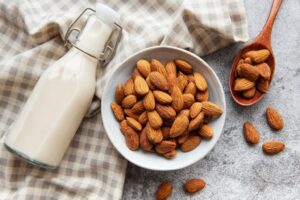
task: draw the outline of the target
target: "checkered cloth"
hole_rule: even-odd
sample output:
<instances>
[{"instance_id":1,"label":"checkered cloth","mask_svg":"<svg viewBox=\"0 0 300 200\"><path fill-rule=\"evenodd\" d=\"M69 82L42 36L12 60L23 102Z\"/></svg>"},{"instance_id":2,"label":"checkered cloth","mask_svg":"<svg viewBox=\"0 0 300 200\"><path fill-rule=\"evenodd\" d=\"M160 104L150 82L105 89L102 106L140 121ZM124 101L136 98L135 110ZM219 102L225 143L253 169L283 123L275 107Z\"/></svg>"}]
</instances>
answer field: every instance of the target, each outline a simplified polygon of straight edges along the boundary
<instances>
[{"instance_id":1,"label":"checkered cloth","mask_svg":"<svg viewBox=\"0 0 300 200\"><path fill-rule=\"evenodd\" d=\"M100 74L98 78L96 95L101 98L102 89L105 82L120 61L138 50L155 45L171 45L187 49L199 55L208 54L233 42L248 40L247 29L247 24L242 0L190 0L186 1L164 0L102 0L121 14L121 21L124 31L122 40L119 46L115 57L105 69L100 69ZM41 74L48 67L65 54L67 50L63 45L62 39L71 21L86 7L94 7L97 0L66 0L62 1L54 0L41 1L35 0L1 0L0 5L0 143L3 143L6 131L15 120ZM34 167L11 154L0 144L0 199L75 199L121 199L127 162L117 153L105 135L101 117L98 115L83 121L61 163L58 169L49 171Z\"/></svg>"}]
</instances>

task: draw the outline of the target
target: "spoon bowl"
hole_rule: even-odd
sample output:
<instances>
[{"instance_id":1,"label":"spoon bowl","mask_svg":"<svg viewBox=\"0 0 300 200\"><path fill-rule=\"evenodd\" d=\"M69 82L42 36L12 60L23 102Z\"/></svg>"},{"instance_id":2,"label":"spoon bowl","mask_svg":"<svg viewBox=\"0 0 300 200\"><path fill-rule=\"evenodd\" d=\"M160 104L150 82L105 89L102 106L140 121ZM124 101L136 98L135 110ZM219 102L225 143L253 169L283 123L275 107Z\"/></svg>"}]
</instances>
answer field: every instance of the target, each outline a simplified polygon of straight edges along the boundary
<instances>
[{"instance_id":1,"label":"spoon bowl","mask_svg":"<svg viewBox=\"0 0 300 200\"><path fill-rule=\"evenodd\" d=\"M235 57L232 64L231 69L229 81L229 85L232 98L233 98L236 103L242 106L250 106L256 103L263 98L263 96L267 93L263 93L257 90L255 96L250 99L247 99L243 97L240 93L235 91L234 89L235 75L236 68L239 61L242 57L242 55L249 51L256 50L266 49L270 51L270 55L265 62L268 64L271 70L271 77L269 81L269 85L270 85L274 74L275 68L275 57L273 51L271 47L271 37L272 29L275 19L280 7L283 0L274 0L272 6L269 16L262 30L256 39L242 49Z\"/></svg>"}]
</instances>

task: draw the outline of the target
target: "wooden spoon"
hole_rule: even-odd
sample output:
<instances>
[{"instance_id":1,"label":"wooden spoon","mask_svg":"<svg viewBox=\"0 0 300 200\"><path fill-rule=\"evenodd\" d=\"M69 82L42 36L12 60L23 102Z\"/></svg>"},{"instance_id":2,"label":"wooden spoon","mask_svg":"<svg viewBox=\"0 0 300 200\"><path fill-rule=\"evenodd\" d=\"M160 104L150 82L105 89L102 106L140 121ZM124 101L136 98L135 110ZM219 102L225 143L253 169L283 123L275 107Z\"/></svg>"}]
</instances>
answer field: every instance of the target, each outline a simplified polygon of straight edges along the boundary
<instances>
[{"instance_id":1,"label":"wooden spoon","mask_svg":"<svg viewBox=\"0 0 300 200\"><path fill-rule=\"evenodd\" d=\"M239 93L235 91L234 92L235 71L238 63L244 53L253 50L268 49L271 53L266 62L270 67L271 69L271 78L269 83L271 83L273 76L275 68L275 59L271 46L271 37L272 29L275 19L283 0L274 0L272 6L269 16L262 30L258 36L248 45L243 48L236 56L233 62L231 69L229 83L230 90L232 97L237 104L244 106L250 106L261 100L265 93L260 93L262 92L257 91L254 97L250 99L248 99L244 97Z\"/></svg>"}]
</instances>

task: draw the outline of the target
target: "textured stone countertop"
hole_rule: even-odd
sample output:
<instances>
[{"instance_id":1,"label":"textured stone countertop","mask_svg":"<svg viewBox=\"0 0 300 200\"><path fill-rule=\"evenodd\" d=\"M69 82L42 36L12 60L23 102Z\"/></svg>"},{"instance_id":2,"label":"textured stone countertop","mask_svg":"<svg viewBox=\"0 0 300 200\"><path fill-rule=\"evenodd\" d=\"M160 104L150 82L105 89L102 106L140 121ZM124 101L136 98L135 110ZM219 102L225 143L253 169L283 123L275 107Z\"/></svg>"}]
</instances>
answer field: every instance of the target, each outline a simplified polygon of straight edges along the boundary
<instances>
[{"instance_id":1,"label":"textured stone countertop","mask_svg":"<svg viewBox=\"0 0 300 200\"><path fill-rule=\"evenodd\" d=\"M227 83L232 59L235 54L244 44L238 44L230 46L204 58L215 71L223 84L226 96L227 110L227 120L222 134L214 149L203 159L191 166L184 169L170 172L156 172L140 168L129 163L128 166L123 198L125 200L153 199L157 186L162 182L168 180L173 183L173 191L171 199L176 199L180 200L187 199L233 200L237 199L254 200L258 199L279 200L300 200L300 74L300 0L285 0L282 6L273 28L272 43L273 49L276 56L276 72L270 90L260 103L248 108L243 108L234 103L231 97ZM270 9L272 1L253 0L245 2L247 13L250 39L254 38L259 32L263 25ZM285 127L282 131L276 132L272 131L266 123L265 116L265 109L269 106L275 107L282 115L285 121ZM255 146L246 145L242 132L242 124L247 120L253 122L261 134L261 142ZM274 156L264 155L261 149L262 142L270 139L283 140L287 147L284 152ZM207 185L201 192L193 195L187 195L181 187L185 180L196 177L204 179Z\"/></svg>"}]
</instances>

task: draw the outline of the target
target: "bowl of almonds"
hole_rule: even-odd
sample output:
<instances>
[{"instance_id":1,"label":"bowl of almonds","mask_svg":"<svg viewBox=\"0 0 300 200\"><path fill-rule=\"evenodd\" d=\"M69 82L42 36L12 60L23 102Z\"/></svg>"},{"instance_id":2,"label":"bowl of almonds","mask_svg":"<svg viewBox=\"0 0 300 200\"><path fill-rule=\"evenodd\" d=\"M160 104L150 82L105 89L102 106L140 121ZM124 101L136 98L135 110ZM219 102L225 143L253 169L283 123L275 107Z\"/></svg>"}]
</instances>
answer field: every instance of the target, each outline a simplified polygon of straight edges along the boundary
<instances>
[{"instance_id":1,"label":"bowl of almonds","mask_svg":"<svg viewBox=\"0 0 300 200\"><path fill-rule=\"evenodd\" d=\"M147 169L164 171L180 169L188 166L203 158L214 146L221 134L225 122L226 108L224 92L221 84L216 74L202 59L190 52L174 47L158 46L145 49L131 56L121 63L106 84L104 89L101 107L102 113L103 125L110 140L114 146L126 159L134 164Z\"/></svg>"}]
</instances>

